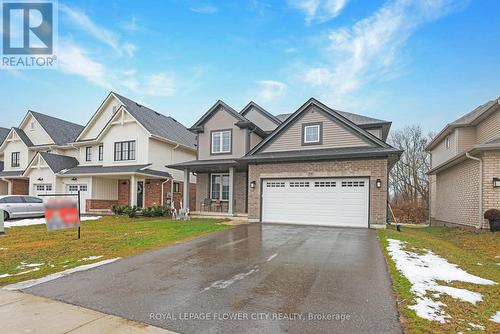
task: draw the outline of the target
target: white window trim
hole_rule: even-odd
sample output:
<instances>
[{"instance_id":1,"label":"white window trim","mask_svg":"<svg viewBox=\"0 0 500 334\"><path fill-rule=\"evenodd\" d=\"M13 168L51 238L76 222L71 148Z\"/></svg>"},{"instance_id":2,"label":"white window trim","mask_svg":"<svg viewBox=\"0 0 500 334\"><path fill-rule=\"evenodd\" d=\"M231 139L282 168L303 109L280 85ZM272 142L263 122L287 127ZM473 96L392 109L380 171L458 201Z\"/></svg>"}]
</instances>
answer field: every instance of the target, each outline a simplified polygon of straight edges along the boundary
<instances>
[{"instance_id":1,"label":"white window trim","mask_svg":"<svg viewBox=\"0 0 500 334\"><path fill-rule=\"evenodd\" d=\"M451 145L450 140L450 136L447 136L445 139L445 149L449 149Z\"/></svg>"},{"instance_id":2,"label":"white window trim","mask_svg":"<svg viewBox=\"0 0 500 334\"><path fill-rule=\"evenodd\" d=\"M219 131L215 131L211 132L211 153L214 154L231 153L232 143L232 131L230 130L221 130ZM223 134L225 133L229 133L229 145L228 150L225 151L223 148ZM219 143L220 151L214 151L214 137L216 134L220 134L219 137Z\"/></svg>"},{"instance_id":3,"label":"white window trim","mask_svg":"<svg viewBox=\"0 0 500 334\"><path fill-rule=\"evenodd\" d=\"M227 176L230 177L229 173L211 173L209 183L210 181L210 199L213 201L219 200L222 202L227 202L230 200L228 199L222 199L223 180L223 176ZM212 187L213 185L212 180L213 176L220 176L221 183L220 184L220 189L219 193L220 197L219 199L215 198L212 197L213 192L212 191ZM228 190L231 191L231 189Z\"/></svg>"},{"instance_id":4,"label":"white window trim","mask_svg":"<svg viewBox=\"0 0 500 334\"><path fill-rule=\"evenodd\" d=\"M318 143L320 142L321 134L320 135L321 128L319 124L314 124L316 125L310 125L304 126L304 143L308 144L311 143ZM315 140L308 140L307 137L307 130L310 128L317 128L317 139Z\"/></svg>"}]
</instances>

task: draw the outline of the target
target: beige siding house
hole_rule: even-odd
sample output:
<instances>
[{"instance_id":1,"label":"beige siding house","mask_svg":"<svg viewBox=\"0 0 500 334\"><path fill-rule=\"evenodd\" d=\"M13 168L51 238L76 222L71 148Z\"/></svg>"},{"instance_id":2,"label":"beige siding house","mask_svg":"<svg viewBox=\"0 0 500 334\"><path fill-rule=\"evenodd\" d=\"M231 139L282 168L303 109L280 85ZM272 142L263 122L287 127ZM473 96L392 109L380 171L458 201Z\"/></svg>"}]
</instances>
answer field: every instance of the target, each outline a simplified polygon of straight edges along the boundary
<instances>
[{"instance_id":1,"label":"beige siding house","mask_svg":"<svg viewBox=\"0 0 500 334\"><path fill-rule=\"evenodd\" d=\"M431 155L430 186L430 215L432 224L469 226L479 228L487 228L488 222L482 218L485 211L491 208L500 208L500 184L494 181L500 179L500 99L495 99L480 106L468 114L447 125L432 141L427 148Z\"/></svg>"},{"instance_id":2,"label":"beige siding house","mask_svg":"<svg viewBox=\"0 0 500 334\"><path fill-rule=\"evenodd\" d=\"M197 159L169 166L184 171L185 179L194 173L197 177L196 214L209 215L246 216L250 221L292 224L362 227L384 227L387 219L387 192L388 172L402 153L385 143L391 122L334 110L312 98L293 113L274 116L252 101L239 113L220 100L202 116L190 129L197 134L198 151Z\"/></svg>"}]
</instances>

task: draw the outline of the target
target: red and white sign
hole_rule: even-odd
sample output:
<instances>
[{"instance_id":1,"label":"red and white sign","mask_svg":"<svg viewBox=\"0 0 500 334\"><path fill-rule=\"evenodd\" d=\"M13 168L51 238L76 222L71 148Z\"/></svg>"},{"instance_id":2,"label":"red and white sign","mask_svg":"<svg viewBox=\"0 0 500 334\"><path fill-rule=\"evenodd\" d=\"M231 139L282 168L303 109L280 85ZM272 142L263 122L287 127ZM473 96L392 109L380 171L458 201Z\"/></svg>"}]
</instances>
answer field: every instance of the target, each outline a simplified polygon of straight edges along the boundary
<instances>
[{"instance_id":1,"label":"red and white sign","mask_svg":"<svg viewBox=\"0 0 500 334\"><path fill-rule=\"evenodd\" d=\"M71 198L67 197L63 198L54 197L50 198L47 198L45 202L45 216L47 228L49 230L54 230L78 227L80 223L80 220L78 208L78 203L76 198Z\"/></svg>"}]
</instances>

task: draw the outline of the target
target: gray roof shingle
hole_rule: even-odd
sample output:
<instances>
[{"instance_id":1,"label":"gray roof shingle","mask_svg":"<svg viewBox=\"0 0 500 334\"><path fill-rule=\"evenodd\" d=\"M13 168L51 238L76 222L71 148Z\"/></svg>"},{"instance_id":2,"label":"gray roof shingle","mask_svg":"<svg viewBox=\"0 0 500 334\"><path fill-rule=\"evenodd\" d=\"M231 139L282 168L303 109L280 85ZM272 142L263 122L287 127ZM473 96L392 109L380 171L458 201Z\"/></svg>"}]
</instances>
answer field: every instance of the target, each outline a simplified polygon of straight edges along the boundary
<instances>
[{"instance_id":1,"label":"gray roof shingle","mask_svg":"<svg viewBox=\"0 0 500 334\"><path fill-rule=\"evenodd\" d=\"M500 97L499 97L495 99L487 102L482 105L479 106L472 111L452 122L451 125L467 125L469 124L479 117L486 111L491 107L496 104L500 103Z\"/></svg>"},{"instance_id":2,"label":"gray roof shingle","mask_svg":"<svg viewBox=\"0 0 500 334\"><path fill-rule=\"evenodd\" d=\"M44 152L39 152L39 153L53 172L58 173L64 170L73 168L78 166L78 161L76 158L68 156Z\"/></svg>"},{"instance_id":3,"label":"gray roof shingle","mask_svg":"<svg viewBox=\"0 0 500 334\"><path fill-rule=\"evenodd\" d=\"M6 128L0 127L0 144L3 143L3 142L10 131L10 129Z\"/></svg>"},{"instance_id":4,"label":"gray roof shingle","mask_svg":"<svg viewBox=\"0 0 500 334\"><path fill-rule=\"evenodd\" d=\"M23 130L19 128L13 127L14 130L18 135L23 142L29 147L34 146L32 142Z\"/></svg>"},{"instance_id":5,"label":"gray roof shingle","mask_svg":"<svg viewBox=\"0 0 500 334\"><path fill-rule=\"evenodd\" d=\"M346 118L357 125L368 125L384 123L390 123L387 121L369 117L362 115L332 109L342 116ZM284 121L290 116L294 113L288 113L286 114L281 114L276 116L279 120Z\"/></svg>"},{"instance_id":6,"label":"gray roof shingle","mask_svg":"<svg viewBox=\"0 0 500 334\"><path fill-rule=\"evenodd\" d=\"M113 92L113 93L125 106L128 112L152 134L172 141L192 148L196 148L196 135L189 130L170 116L166 116L144 106L123 96Z\"/></svg>"},{"instance_id":7,"label":"gray roof shingle","mask_svg":"<svg viewBox=\"0 0 500 334\"><path fill-rule=\"evenodd\" d=\"M66 144L74 141L83 129L84 127L80 125L57 118L40 113L29 110L29 111L47 133L52 139L56 145L66 145Z\"/></svg>"},{"instance_id":8,"label":"gray roof shingle","mask_svg":"<svg viewBox=\"0 0 500 334\"><path fill-rule=\"evenodd\" d=\"M132 173L137 173L149 175L156 176L166 177L167 178L172 176L167 172L155 170L148 168L149 164L143 164L141 165L113 166L109 166L105 167L101 166L77 166L62 173L62 174L67 175L92 174Z\"/></svg>"}]
</instances>

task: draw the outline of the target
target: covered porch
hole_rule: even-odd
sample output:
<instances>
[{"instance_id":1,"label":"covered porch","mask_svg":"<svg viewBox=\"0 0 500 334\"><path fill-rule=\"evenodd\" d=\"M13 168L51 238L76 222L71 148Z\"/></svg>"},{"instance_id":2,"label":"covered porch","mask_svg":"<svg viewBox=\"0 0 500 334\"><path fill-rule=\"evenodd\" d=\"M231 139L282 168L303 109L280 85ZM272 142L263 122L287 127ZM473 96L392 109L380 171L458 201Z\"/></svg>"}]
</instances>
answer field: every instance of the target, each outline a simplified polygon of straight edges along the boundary
<instances>
[{"instance_id":1,"label":"covered porch","mask_svg":"<svg viewBox=\"0 0 500 334\"><path fill-rule=\"evenodd\" d=\"M64 173L62 189L70 193L80 191L82 212L91 213L109 213L114 205L121 206L134 206L141 208L157 206L174 207L181 209L181 185L167 172L148 169L143 166L123 166L118 170L114 167L100 167L99 172L93 167L86 167L82 166L71 169Z\"/></svg>"},{"instance_id":2,"label":"covered porch","mask_svg":"<svg viewBox=\"0 0 500 334\"><path fill-rule=\"evenodd\" d=\"M23 171L0 171L0 195L28 195L30 190L29 187L29 178L22 176Z\"/></svg>"},{"instance_id":3,"label":"covered porch","mask_svg":"<svg viewBox=\"0 0 500 334\"><path fill-rule=\"evenodd\" d=\"M195 210L192 214L200 216L246 216L247 212L248 174L247 166L235 160L228 159L222 160L197 160L169 166L170 167L184 171L184 183L188 182L191 175L196 175L197 182L196 185ZM190 203L188 196L184 193L183 207L193 207L193 203Z\"/></svg>"}]
</instances>

